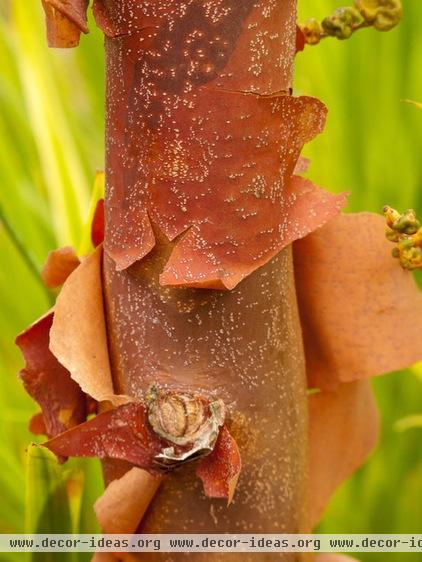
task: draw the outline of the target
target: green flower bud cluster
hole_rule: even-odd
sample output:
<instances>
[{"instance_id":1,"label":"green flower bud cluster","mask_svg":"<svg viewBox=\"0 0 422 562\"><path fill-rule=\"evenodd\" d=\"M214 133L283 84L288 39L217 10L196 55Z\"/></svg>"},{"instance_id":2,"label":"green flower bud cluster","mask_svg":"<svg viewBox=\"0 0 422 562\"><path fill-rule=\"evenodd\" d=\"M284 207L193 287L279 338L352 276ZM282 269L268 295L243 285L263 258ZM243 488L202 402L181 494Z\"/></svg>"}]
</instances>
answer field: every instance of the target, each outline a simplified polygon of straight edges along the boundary
<instances>
[{"instance_id":1,"label":"green flower bud cluster","mask_svg":"<svg viewBox=\"0 0 422 562\"><path fill-rule=\"evenodd\" d=\"M305 43L312 45L318 44L323 36L323 30L321 24L315 19L311 17L302 27L301 25L301 30L303 34L305 39Z\"/></svg>"},{"instance_id":2,"label":"green flower bud cluster","mask_svg":"<svg viewBox=\"0 0 422 562\"><path fill-rule=\"evenodd\" d=\"M326 35L337 37L339 39L348 39L356 29L360 28L364 22L364 19L358 9L354 7L344 7L336 9L333 14L325 18L322 22L322 27Z\"/></svg>"},{"instance_id":3,"label":"green flower bud cluster","mask_svg":"<svg viewBox=\"0 0 422 562\"><path fill-rule=\"evenodd\" d=\"M405 269L411 270L422 268L422 228L420 223L417 219L413 210L408 208L402 215L387 205L383 210L386 220L387 226L386 235L387 239L396 244L392 251L392 255L399 260L401 266Z\"/></svg>"},{"instance_id":4,"label":"green flower bud cluster","mask_svg":"<svg viewBox=\"0 0 422 562\"><path fill-rule=\"evenodd\" d=\"M355 5L367 23L369 25L380 31L387 31L396 26L402 18L403 12L401 2L400 0L355 0Z\"/></svg>"},{"instance_id":5,"label":"green flower bud cluster","mask_svg":"<svg viewBox=\"0 0 422 562\"><path fill-rule=\"evenodd\" d=\"M342 7L337 9L320 23L314 18L310 19L300 27L305 39L305 43L312 45L318 44L322 38L331 36L342 40L347 39L356 31L365 27L373 27L380 31L387 31L398 24L403 14L401 0L354 0L354 6Z\"/></svg>"}]
</instances>

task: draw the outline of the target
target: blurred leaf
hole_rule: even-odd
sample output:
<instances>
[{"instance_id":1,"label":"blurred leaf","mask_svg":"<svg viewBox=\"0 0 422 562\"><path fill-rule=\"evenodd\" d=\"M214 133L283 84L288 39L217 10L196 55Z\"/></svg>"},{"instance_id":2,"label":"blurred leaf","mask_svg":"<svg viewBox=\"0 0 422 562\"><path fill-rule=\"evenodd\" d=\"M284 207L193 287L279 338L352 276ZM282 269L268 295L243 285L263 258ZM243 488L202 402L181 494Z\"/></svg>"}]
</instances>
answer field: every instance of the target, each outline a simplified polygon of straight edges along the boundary
<instances>
[{"instance_id":1,"label":"blurred leaf","mask_svg":"<svg viewBox=\"0 0 422 562\"><path fill-rule=\"evenodd\" d=\"M46 449L36 444L30 444L27 453L26 478L25 533L71 533L73 530L71 514L68 497L68 486L72 487L75 482L74 476L68 473L65 478L61 467L58 463L56 457ZM30 560L46 562L54 561L54 553L36 553L29 553ZM63 553L59 555L62 561L75 559L71 553Z\"/></svg>"},{"instance_id":2,"label":"blurred leaf","mask_svg":"<svg viewBox=\"0 0 422 562\"><path fill-rule=\"evenodd\" d=\"M420 109L422 109L422 103L418 102L417 102L413 100L405 99L407 100L402 100L405 102L413 105Z\"/></svg>"},{"instance_id":3,"label":"blurred leaf","mask_svg":"<svg viewBox=\"0 0 422 562\"><path fill-rule=\"evenodd\" d=\"M62 472L55 456L44 448L36 444L32 444L28 447L27 456L26 481L26 504L25 508L26 522L26 533L48 533L71 532L71 521L65 481L62 476Z\"/></svg>"},{"instance_id":4,"label":"blurred leaf","mask_svg":"<svg viewBox=\"0 0 422 562\"><path fill-rule=\"evenodd\" d=\"M69 507L71 522L71 532L76 533L80 533L80 520L84 487L85 479L84 474L81 470L75 469L71 469L64 472L63 476L65 480L66 491Z\"/></svg>"},{"instance_id":5,"label":"blurred leaf","mask_svg":"<svg viewBox=\"0 0 422 562\"><path fill-rule=\"evenodd\" d=\"M41 278L41 272L29 248L26 247L22 242L19 234L8 220L0 205L0 226L2 226L9 239L16 249L28 269L34 277L34 278L41 286L46 293L47 298L51 299L51 296L44 284Z\"/></svg>"},{"instance_id":6,"label":"blurred leaf","mask_svg":"<svg viewBox=\"0 0 422 562\"><path fill-rule=\"evenodd\" d=\"M413 428L422 428L422 414L418 415L409 416L402 418L394 423L394 428L398 431L404 431Z\"/></svg>"},{"instance_id":7,"label":"blurred leaf","mask_svg":"<svg viewBox=\"0 0 422 562\"><path fill-rule=\"evenodd\" d=\"M418 362L418 363L412 366L411 370L422 383L422 362Z\"/></svg>"}]
</instances>

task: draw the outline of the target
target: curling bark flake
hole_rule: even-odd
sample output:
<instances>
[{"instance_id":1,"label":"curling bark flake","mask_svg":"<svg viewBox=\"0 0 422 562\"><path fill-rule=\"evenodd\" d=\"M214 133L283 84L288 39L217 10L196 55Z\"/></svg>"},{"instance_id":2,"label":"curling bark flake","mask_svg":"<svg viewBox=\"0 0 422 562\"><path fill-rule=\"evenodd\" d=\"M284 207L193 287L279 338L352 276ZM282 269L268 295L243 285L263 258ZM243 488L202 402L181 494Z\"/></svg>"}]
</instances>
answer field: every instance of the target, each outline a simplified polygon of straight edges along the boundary
<instances>
[{"instance_id":1,"label":"curling bark flake","mask_svg":"<svg viewBox=\"0 0 422 562\"><path fill-rule=\"evenodd\" d=\"M114 24L114 36L106 37L107 79L107 232L105 246L117 269L123 270L149 253L156 241L153 225L176 244L160 275L160 284L223 289L232 289L246 276L275 256L283 247L321 224L341 206L343 198L336 200L309 185L290 188L293 171L302 146L322 129L326 109L315 99L288 96L294 54L295 20L295 2L240 2L227 0L223 2L180 2L136 3L125 18L123 6L131 3L105 2L100 21L106 31ZM309 216L314 216L314 224L309 224Z\"/></svg>"}]
</instances>

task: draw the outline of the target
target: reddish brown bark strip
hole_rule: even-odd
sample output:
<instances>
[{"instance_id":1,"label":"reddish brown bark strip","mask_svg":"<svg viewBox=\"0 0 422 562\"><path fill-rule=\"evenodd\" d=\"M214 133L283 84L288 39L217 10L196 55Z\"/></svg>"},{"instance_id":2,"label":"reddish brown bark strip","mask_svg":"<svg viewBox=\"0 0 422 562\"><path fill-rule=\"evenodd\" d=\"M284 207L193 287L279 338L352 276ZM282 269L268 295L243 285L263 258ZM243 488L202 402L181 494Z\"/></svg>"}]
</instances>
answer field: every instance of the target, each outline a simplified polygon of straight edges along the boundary
<instances>
[{"instance_id":1,"label":"reddish brown bark strip","mask_svg":"<svg viewBox=\"0 0 422 562\"><path fill-rule=\"evenodd\" d=\"M304 366L301 360L300 328L296 310L290 251L286 250L265 266L256 271L231 292L162 288L157 280L171 247L162 242L143 261L123 272L116 272L112 260L106 257L104 271L110 351L117 391L140 397L152 383L157 382L169 389L197 391L210 399L222 398L228 408L229 429L238 444L242 459L242 471L233 501L228 510L222 500L212 500L204 497L193 465L187 465L168 476L159 489L142 521L140 530L153 532L223 531L239 529L240 520L244 529L251 528L265 532L286 529L305 529L306 503L303 495L306 470L306 408ZM166 513L178 513L176 518L168 518Z\"/></svg>"},{"instance_id":2,"label":"reddish brown bark strip","mask_svg":"<svg viewBox=\"0 0 422 562\"><path fill-rule=\"evenodd\" d=\"M42 0L42 2L46 17L48 46L53 47L67 48L77 46L79 43L80 34L88 32L86 12L88 6L89 0Z\"/></svg>"},{"instance_id":3,"label":"reddish brown bark strip","mask_svg":"<svg viewBox=\"0 0 422 562\"><path fill-rule=\"evenodd\" d=\"M152 475L146 471L136 467L134 467L121 477L111 482L106 489L104 493L95 503L94 508L99 523L103 532L107 534L113 533L122 534L134 533L161 481L161 477L156 475Z\"/></svg>"},{"instance_id":4,"label":"reddish brown bark strip","mask_svg":"<svg viewBox=\"0 0 422 562\"><path fill-rule=\"evenodd\" d=\"M180 446L158 436L150 426L144 406L139 403L130 403L113 410L105 411L94 418L57 436L45 443L46 447L59 456L96 457L103 459L118 459L148 470L158 477L159 473L158 455L167 447L172 446L176 453L188 452L192 445ZM226 428L222 427L213 451L200 462L196 473L203 480L205 493L209 497L227 498L229 504L233 497L241 467L240 454L235 441ZM145 497L145 509L153 495L152 491L150 495ZM147 485L153 485L155 481L143 482L143 488ZM132 500L130 502L125 513L131 512ZM143 497L147 490L142 490Z\"/></svg>"},{"instance_id":5,"label":"reddish brown bark strip","mask_svg":"<svg viewBox=\"0 0 422 562\"><path fill-rule=\"evenodd\" d=\"M42 431L44 425L46 434L51 437L56 435L86 420L86 397L77 384L70 378L70 374L57 360L49 350L49 333L53 319L53 313L50 312L28 328L16 338L16 343L21 350L26 361L26 365L19 375L27 391L31 396L41 407L43 424L39 418L30 425L38 433Z\"/></svg>"},{"instance_id":6,"label":"reddish brown bark strip","mask_svg":"<svg viewBox=\"0 0 422 562\"><path fill-rule=\"evenodd\" d=\"M44 445L57 455L68 456L110 458L125 460L139 467L153 470L155 457L166 444L149 429L144 407L139 403L130 403L113 410L109 410L82 424L57 436Z\"/></svg>"},{"instance_id":7,"label":"reddish brown bark strip","mask_svg":"<svg viewBox=\"0 0 422 562\"><path fill-rule=\"evenodd\" d=\"M169 258L160 277L160 283L164 285L200 287L218 289L233 289L237 284L254 270L265 263L287 245L317 228L336 215L345 204L345 198L343 194L335 196L315 186L308 180L294 176L284 194L282 200L276 200L266 213L262 208L252 206L251 215L258 218L263 230L259 231L259 227L251 221L237 221L234 217L224 213L224 200L216 209L216 217L211 223L221 225L221 239L215 240L212 230L208 228L208 223L199 229L193 227L176 245ZM229 235L225 232L228 224L232 225ZM246 208L239 202L240 207L246 212ZM273 221L277 228L272 227Z\"/></svg>"},{"instance_id":8,"label":"reddish brown bark strip","mask_svg":"<svg viewBox=\"0 0 422 562\"><path fill-rule=\"evenodd\" d=\"M136 169L131 170L122 146L111 143L109 164L120 173L113 173L113 186L110 191L107 250L116 262L118 269L123 269L147 254L155 243L151 220L171 240L182 234L161 277L162 284L231 289L243 278L270 259L301 232L305 234L313 229L316 215L320 223L330 217L330 212L338 211L339 202L332 196L332 204L327 193L326 210L318 214L312 194L294 190L291 178L301 147L322 128L324 109L320 103L310 98L293 98L289 96L264 97L206 90L184 96L185 104L169 115L163 114L158 122L147 123L142 115L129 118L138 124L129 145L133 153L131 160Z\"/></svg>"},{"instance_id":9,"label":"reddish brown bark strip","mask_svg":"<svg viewBox=\"0 0 422 562\"><path fill-rule=\"evenodd\" d=\"M227 498L229 505L232 501L239 476L241 468L241 462L240 453L238 448L236 442L230 434L226 427L222 427L217 442L212 453L205 458L198 467L196 473L203 481L205 494L209 497L223 498Z\"/></svg>"},{"instance_id":10,"label":"reddish brown bark strip","mask_svg":"<svg viewBox=\"0 0 422 562\"><path fill-rule=\"evenodd\" d=\"M47 259L42 271L41 276L46 286L50 288L56 288L63 284L69 276L79 265L80 261L73 247L63 247L49 252Z\"/></svg>"},{"instance_id":11,"label":"reddish brown bark strip","mask_svg":"<svg viewBox=\"0 0 422 562\"><path fill-rule=\"evenodd\" d=\"M98 247L91 255L84 259L80 265L69 277L64 284L55 304L55 314L50 336L50 349L60 363L68 369L73 380L78 383L81 389L98 401L110 400L114 405L126 402L128 398L116 396L114 391L107 346L107 339L103 305L103 293L101 275L102 248Z\"/></svg>"},{"instance_id":12,"label":"reddish brown bark strip","mask_svg":"<svg viewBox=\"0 0 422 562\"><path fill-rule=\"evenodd\" d=\"M103 243L104 239L105 220L104 213L104 200L100 199L97 204L94 213L91 226L91 240L94 247L96 247Z\"/></svg>"},{"instance_id":13,"label":"reddish brown bark strip","mask_svg":"<svg viewBox=\"0 0 422 562\"><path fill-rule=\"evenodd\" d=\"M231 91L241 91L259 93L265 95L288 90L291 83L296 25L295 1L275 3L265 0L245 0L240 3L235 0L222 0L217 3L204 0L190 0L169 2L160 0L153 3L143 0L134 3L127 0L94 0L94 13L97 23L109 38L130 35L135 35L137 65L165 90L169 89L183 91L202 84ZM144 39L139 41L138 34Z\"/></svg>"},{"instance_id":14,"label":"reddish brown bark strip","mask_svg":"<svg viewBox=\"0 0 422 562\"><path fill-rule=\"evenodd\" d=\"M304 339L309 383L311 387L334 388L341 382L347 382L404 368L421 359L422 333L420 326L422 315L422 296L409 272L402 271L391 256L391 248L384 234L385 227L382 217L369 213L359 213L339 216L294 245L296 285Z\"/></svg>"},{"instance_id":15,"label":"reddish brown bark strip","mask_svg":"<svg viewBox=\"0 0 422 562\"><path fill-rule=\"evenodd\" d=\"M331 496L337 487L346 479L362 464L374 447L378 439L379 427L378 413L374 396L368 381L357 381L340 385L336 390L319 392L310 396L309 400L310 416L309 423L310 463L309 467L310 483L310 519L312 527L318 522Z\"/></svg>"},{"instance_id":16,"label":"reddish brown bark strip","mask_svg":"<svg viewBox=\"0 0 422 562\"><path fill-rule=\"evenodd\" d=\"M294 98L288 94L294 53L295 25L295 2L243 1L225 0L215 5L206 1L140 3L134 6L124 1L96 1L96 19L106 33L107 73L107 232L105 248L121 271L142 258L155 246L154 225L170 240L177 243L161 278L161 284L222 289L231 289L243 278L267 262L300 232L304 235L311 230L317 210L312 196L292 192L291 177L302 146L321 130L325 115L324 105L312 98ZM320 220L326 220L340 202L328 200Z\"/></svg>"}]
</instances>

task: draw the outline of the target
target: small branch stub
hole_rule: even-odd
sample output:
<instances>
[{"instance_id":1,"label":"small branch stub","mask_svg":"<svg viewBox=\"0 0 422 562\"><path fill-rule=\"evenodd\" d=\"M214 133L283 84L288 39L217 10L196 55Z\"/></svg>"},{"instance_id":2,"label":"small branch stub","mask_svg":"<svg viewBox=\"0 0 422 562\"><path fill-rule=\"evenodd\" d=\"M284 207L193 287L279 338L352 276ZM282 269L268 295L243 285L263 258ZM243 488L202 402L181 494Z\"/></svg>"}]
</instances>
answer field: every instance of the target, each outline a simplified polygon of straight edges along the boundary
<instances>
[{"instance_id":1,"label":"small branch stub","mask_svg":"<svg viewBox=\"0 0 422 562\"><path fill-rule=\"evenodd\" d=\"M411 270L422 268L422 227L416 217L413 209L408 209L402 214L388 206L384 206L383 211L386 218L387 226L386 235L387 239L396 244L392 251L393 257L399 259L400 264L404 269Z\"/></svg>"},{"instance_id":2,"label":"small branch stub","mask_svg":"<svg viewBox=\"0 0 422 562\"><path fill-rule=\"evenodd\" d=\"M193 460L210 453L213 449L220 431L225 419L225 407L222 399L210 402L201 396L189 393L163 389L154 383L149 389L146 396L148 421L156 434L174 445L163 448L155 458L158 465L168 468Z\"/></svg>"},{"instance_id":3,"label":"small branch stub","mask_svg":"<svg viewBox=\"0 0 422 562\"><path fill-rule=\"evenodd\" d=\"M321 23L312 18L300 26L306 44L313 45L317 44L323 39L331 36L341 40L348 39L356 30L371 26L379 31L388 31L398 24L403 14L402 6L400 0L355 0L354 5L336 9L332 14L323 19Z\"/></svg>"}]
</instances>

